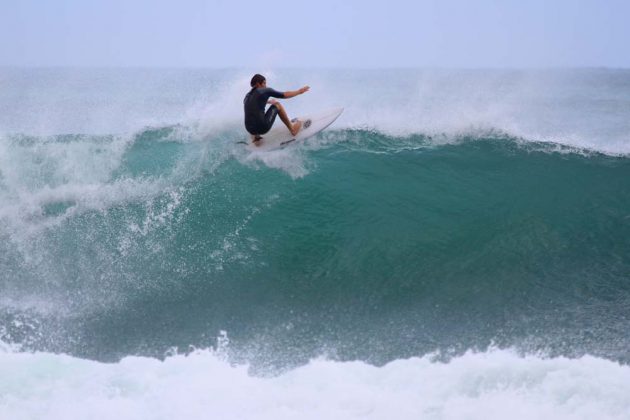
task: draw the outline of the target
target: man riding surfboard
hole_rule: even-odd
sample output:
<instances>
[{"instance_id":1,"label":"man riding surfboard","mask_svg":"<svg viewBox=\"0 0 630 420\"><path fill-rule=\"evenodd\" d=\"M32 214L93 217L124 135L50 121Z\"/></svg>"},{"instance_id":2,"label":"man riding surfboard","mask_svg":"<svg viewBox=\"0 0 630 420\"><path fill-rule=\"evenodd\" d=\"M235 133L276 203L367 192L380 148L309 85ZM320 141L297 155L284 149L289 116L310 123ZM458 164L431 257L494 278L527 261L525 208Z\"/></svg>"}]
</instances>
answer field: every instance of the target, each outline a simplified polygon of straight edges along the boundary
<instances>
[{"instance_id":1,"label":"man riding surfboard","mask_svg":"<svg viewBox=\"0 0 630 420\"><path fill-rule=\"evenodd\" d=\"M301 121L292 122L289 118L283 106L276 100L269 100L270 97L288 99L307 92L311 87L305 86L297 90L293 91L280 92L267 87L265 77L259 74L255 74L250 81L251 89L246 95L244 99L245 127L248 132L252 135L253 144L260 145L261 135L266 133L270 130L274 123L276 116L279 115L282 121L287 127L293 136L298 133L302 125ZM270 103L271 105L265 112L265 106Z\"/></svg>"}]
</instances>

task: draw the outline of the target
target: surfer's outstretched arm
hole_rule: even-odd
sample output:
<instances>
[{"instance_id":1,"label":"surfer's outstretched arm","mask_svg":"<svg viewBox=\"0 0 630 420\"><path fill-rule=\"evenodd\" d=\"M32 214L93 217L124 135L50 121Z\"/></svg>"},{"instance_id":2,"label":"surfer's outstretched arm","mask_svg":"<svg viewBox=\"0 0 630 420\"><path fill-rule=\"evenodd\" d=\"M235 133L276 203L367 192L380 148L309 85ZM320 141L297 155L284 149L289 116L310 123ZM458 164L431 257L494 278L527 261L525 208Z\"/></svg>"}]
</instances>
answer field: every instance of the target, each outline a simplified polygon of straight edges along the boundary
<instances>
[{"instance_id":1,"label":"surfer's outstretched arm","mask_svg":"<svg viewBox=\"0 0 630 420\"><path fill-rule=\"evenodd\" d=\"M284 92L284 98L291 98L302 94L308 91L310 88L309 86L305 86L295 91L288 91Z\"/></svg>"}]
</instances>

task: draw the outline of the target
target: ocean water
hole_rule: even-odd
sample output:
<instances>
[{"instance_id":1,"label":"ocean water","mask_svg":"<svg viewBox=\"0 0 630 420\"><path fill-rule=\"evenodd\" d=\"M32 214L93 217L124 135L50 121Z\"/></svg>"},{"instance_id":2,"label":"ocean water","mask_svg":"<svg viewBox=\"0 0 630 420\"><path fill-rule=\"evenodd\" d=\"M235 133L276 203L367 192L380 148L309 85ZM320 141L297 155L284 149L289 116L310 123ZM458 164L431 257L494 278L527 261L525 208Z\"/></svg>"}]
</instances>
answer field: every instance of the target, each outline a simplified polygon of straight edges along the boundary
<instances>
[{"instance_id":1,"label":"ocean water","mask_svg":"<svg viewBox=\"0 0 630 420\"><path fill-rule=\"evenodd\" d=\"M268 70L268 85L284 91L309 84L311 92L284 102L290 116L341 106L346 110L329 129L303 143L269 153L250 153L243 147L242 102L252 71L192 69L0 69L0 419L349 418L506 419L630 419L630 70Z\"/></svg>"}]
</instances>

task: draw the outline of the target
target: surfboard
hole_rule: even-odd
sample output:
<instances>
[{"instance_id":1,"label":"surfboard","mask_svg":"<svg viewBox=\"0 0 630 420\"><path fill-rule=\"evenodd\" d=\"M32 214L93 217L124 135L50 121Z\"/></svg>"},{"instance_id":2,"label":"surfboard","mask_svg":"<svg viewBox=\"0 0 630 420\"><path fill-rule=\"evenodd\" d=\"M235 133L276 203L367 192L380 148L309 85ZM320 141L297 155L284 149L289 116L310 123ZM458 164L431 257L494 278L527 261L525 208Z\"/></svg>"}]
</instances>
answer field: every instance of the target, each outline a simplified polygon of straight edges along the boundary
<instances>
[{"instance_id":1,"label":"surfboard","mask_svg":"<svg viewBox=\"0 0 630 420\"><path fill-rule=\"evenodd\" d=\"M304 140L315 135L323 130L333 123L340 115L343 111L343 108L335 108L315 114L298 117L296 118L302 121L302 127L296 136L292 136L287 127L282 122L278 116L273 127L269 132L263 135L258 145L253 144L251 140L251 136L248 135L246 144L248 149L252 151L270 151L282 148L287 146Z\"/></svg>"}]
</instances>

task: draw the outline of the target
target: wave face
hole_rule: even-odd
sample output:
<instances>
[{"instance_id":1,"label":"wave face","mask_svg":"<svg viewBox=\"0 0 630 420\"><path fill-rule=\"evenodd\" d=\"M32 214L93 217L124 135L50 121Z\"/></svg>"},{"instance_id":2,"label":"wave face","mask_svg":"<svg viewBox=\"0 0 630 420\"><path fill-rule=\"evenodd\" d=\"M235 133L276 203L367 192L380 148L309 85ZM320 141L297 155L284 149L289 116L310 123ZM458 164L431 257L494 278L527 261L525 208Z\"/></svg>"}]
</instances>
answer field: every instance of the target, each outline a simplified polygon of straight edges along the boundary
<instances>
[{"instance_id":1,"label":"wave face","mask_svg":"<svg viewBox=\"0 0 630 420\"><path fill-rule=\"evenodd\" d=\"M240 103L248 78L226 72L122 70L4 70L0 72L7 88L0 98L0 341L11 349L0 354L0 370L21 384L38 380L38 366L71 366L74 372L98 372L105 385L90 396L108 398L111 383L121 381L129 364L141 374L166 375L160 384L130 384L130 390L179 383L170 367L183 363L189 372L212 364L218 375L240 375L237 365L247 364L250 374L280 374L266 382L244 375L243 387L262 387L272 396L291 380L308 388L323 368L322 381L371 377L376 385L409 383L405 369L462 387L452 395L440 394L436 418L457 418L449 399L469 398L477 409L492 402L475 398L519 398L521 387L533 390L523 412L554 419L607 412L624 398L594 409L585 392L572 401L584 406L535 405L552 384L526 375L525 371L591 375L603 366L627 391L630 338L630 159L630 73L625 71L487 72L441 71L269 72L267 77L293 84L311 83L313 92L287 103L290 113L344 104L346 111L333 127L305 143L274 152L251 154L235 143L243 138ZM506 386L488 396L477 389L489 375ZM192 348L216 348L219 331L228 331L221 358ZM493 376L497 365L511 366L504 381ZM432 408L400 405L402 411L429 413ZM25 378L10 368L16 359L25 365ZM555 398L576 391L562 381ZM82 379L69 376L57 379L71 388ZM10 381L4 383L6 393L16 395ZM138 410L153 396L137 399ZM311 361L323 355L329 362Z\"/></svg>"}]
</instances>

